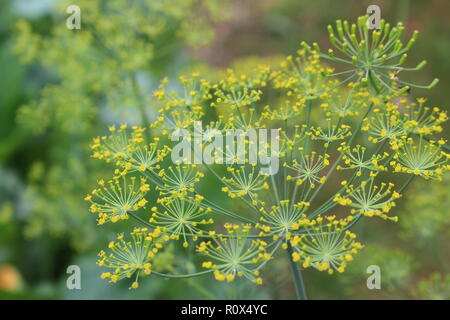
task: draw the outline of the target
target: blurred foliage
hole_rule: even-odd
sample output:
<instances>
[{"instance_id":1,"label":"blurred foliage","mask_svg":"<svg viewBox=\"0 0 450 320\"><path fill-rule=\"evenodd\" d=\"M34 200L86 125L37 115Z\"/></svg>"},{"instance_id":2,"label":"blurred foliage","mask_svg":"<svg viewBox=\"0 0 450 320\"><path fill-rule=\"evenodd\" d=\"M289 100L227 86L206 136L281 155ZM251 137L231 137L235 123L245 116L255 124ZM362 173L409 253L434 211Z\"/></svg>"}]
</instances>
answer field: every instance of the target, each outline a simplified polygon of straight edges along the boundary
<instances>
[{"instance_id":1,"label":"blurred foliage","mask_svg":"<svg viewBox=\"0 0 450 320\"><path fill-rule=\"evenodd\" d=\"M406 239L414 241L416 245L433 247L435 245L447 239L450 235L450 221L449 217L450 207L450 175L446 174L442 183L432 184L424 183L416 184L411 192L412 197L405 204L403 209L402 218L400 221L401 226L404 230L403 235Z\"/></svg>"},{"instance_id":2,"label":"blurred foliage","mask_svg":"<svg viewBox=\"0 0 450 320\"><path fill-rule=\"evenodd\" d=\"M428 278L423 280L418 283L416 291L416 298L439 300L446 300L450 299L450 275L443 275L439 273L432 273Z\"/></svg>"},{"instance_id":3,"label":"blurred foliage","mask_svg":"<svg viewBox=\"0 0 450 320\"><path fill-rule=\"evenodd\" d=\"M362 293L360 292L368 291L366 285L366 280L370 274L365 271L369 265L376 265L380 267L381 273L381 284L382 294L386 295L388 298L401 299L411 298L407 289L412 286L412 275L417 268L417 263L412 255L400 249L387 248L379 245L368 245L362 253L362 257L358 257L355 265L349 265L349 274L341 279L343 283L346 283L346 289L353 295ZM359 286L353 286L348 283L350 279L353 283L358 280ZM378 294L377 290L373 290L373 294Z\"/></svg>"},{"instance_id":4,"label":"blurred foliage","mask_svg":"<svg viewBox=\"0 0 450 320\"><path fill-rule=\"evenodd\" d=\"M7 265L6 276L9 280L15 269L22 279L23 287L15 292L0 290L0 298L166 298L205 297L181 280L151 280L147 289L129 294L125 287L115 289L98 279L100 271L92 262L95 258L90 247L98 233L92 233L95 223L82 200L85 193L95 182L91 172L103 169L86 160L88 152L84 147L92 135L103 133L95 128L105 129L108 123L126 121L142 122L141 117L130 116L139 110L132 86L132 78L126 73L119 73L113 66L125 66L130 73L136 72L138 86L143 93L151 93L162 74L178 74L182 70L198 70L200 64L211 78L223 77L214 67L227 67L234 63L244 69L251 65L250 60L278 62L276 56L294 53L301 38L309 43L316 41L323 47L327 37L324 27L340 18L353 19L365 12L369 4L380 4L382 17L392 22L403 20L408 34L414 29L420 29L420 44L411 55L411 61L428 60L428 66L413 80L424 84L437 76L441 81L430 97L430 104L448 107L448 93L444 87L450 80L450 21L447 17L450 5L446 0L419 1L415 0L382 1L350 0L246 0L206 1L205 7L198 7L196 1L171 1L170 14L157 16L158 24L155 28L150 19L145 20L146 32L155 35L152 43L137 43L136 20L109 13L120 26L100 22L104 41L123 45L113 49L122 58L112 59L99 41L94 41L93 35L65 29L65 1L39 0L34 3L56 3L55 7L32 14L31 1L3 0L0 5L0 264ZM399 204L401 229L379 225L376 237L366 234L364 225L359 226L362 238L370 239L379 249L366 248L372 255L361 254L354 263L356 276L346 281L306 272L306 283L315 297L330 298L449 298L448 198L449 182L448 176L440 186L416 182ZM292 286L285 264L273 265L273 287L255 291L250 287L232 287L206 281L200 282L219 298L291 298ZM403 253L416 267L405 266L407 285L368 291L365 284L367 266L381 261L387 250L398 257ZM71 263L82 265L84 290L77 292L65 289L66 267ZM107 1L74 1L69 3L87 3L98 12L98 3ZM153 4L163 4L166 0L146 2ZM152 119L153 111L149 108L146 115ZM129 64L123 61L127 55L132 58ZM26 65L19 62L19 58L31 62ZM420 90L412 90L412 95L421 94ZM216 23L223 15L228 20ZM130 43L136 44L136 50L130 48ZM82 25L86 31L91 30L88 25ZM211 40L206 46L196 46ZM149 59L142 60L139 52ZM123 31L129 38L121 36Z\"/></svg>"},{"instance_id":5,"label":"blurred foliage","mask_svg":"<svg viewBox=\"0 0 450 320\"><path fill-rule=\"evenodd\" d=\"M183 43L191 45L205 44L212 35L212 28L207 27L209 19L215 20L219 18L220 11L216 0L207 0L201 6L194 0L179 1L167 0L146 0L131 2L121 0L95 1L59 1L54 16L45 26L47 31L40 35L33 24L22 20L16 23L16 36L13 49L25 63L36 62L47 70L50 83L41 92L40 99L20 109L19 120L39 133L50 126L57 128L64 132L83 134L96 120L99 107L120 108L139 103L134 93L134 82L139 77L148 76L152 73L164 70L167 65L182 48ZM70 5L79 5L82 13L82 26L80 31L66 29L65 22L67 15L64 10Z\"/></svg>"},{"instance_id":6,"label":"blurred foliage","mask_svg":"<svg viewBox=\"0 0 450 320\"><path fill-rule=\"evenodd\" d=\"M30 164L27 188L22 198L31 204L25 232L27 236L35 237L47 232L53 236L74 238L70 241L78 248L85 248L93 239L88 216L79 200L85 191L86 185L92 184L93 178L90 173L96 166L86 162L86 144L92 133L103 130L102 121L120 121L128 118L129 111L123 111L128 107L133 110L143 103L136 95L136 90L149 90L153 78L160 72L166 72L173 62L182 59L183 45L204 45L213 36L213 29L206 26L221 18L222 7L216 0L206 0L201 6L195 1L176 2L169 0L128 2L116 1L58 1L50 16L43 20L20 20L13 26L15 34L12 49L24 63L31 63L37 74L44 75L46 83L39 92L39 98L18 108L17 118L20 125L36 134L44 140L41 147L48 149ZM66 14L65 9L70 4L75 4L82 8L82 27L80 31L67 29L65 25ZM132 120L138 123L147 119L151 112L141 108L142 116Z\"/></svg>"}]
</instances>

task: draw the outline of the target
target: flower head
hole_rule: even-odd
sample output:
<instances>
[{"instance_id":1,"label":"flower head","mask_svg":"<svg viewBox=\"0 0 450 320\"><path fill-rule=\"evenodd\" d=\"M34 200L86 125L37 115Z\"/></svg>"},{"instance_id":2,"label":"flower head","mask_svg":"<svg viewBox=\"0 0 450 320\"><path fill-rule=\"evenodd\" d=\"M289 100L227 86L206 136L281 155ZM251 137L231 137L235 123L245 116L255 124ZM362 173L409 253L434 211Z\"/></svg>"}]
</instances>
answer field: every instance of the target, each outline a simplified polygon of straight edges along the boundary
<instances>
[{"instance_id":1,"label":"flower head","mask_svg":"<svg viewBox=\"0 0 450 320\"><path fill-rule=\"evenodd\" d=\"M305 154L301 153L299 159L294 159L292 165L287 165L285 166L294 170L294 176L288 176L287 179L294 179L298 185L302 184L303 182L307 182L311 188L315 188L316 184L325 182L325 176L321 175L323 171L329 164L328 155L323 156L319 155L315 152L310 153L312 154Z\"/></svg>"},{"instance_id":2,"label":"flower head","mask_svg":"<svg viewBox=\"0 0 450 320\"><path fill-rule=\"evenodd\" d=\"M270 188L266 181L267 175L262 174L253 164L250 168L243 166L237 167L239 168L228 167L229 177L223 177L222 180L226 186L222 188L222 191L227 193L229 197L233 198L236 197L241 197L246 195L255 196L258 191Z\"/></svg>"},{"instance_id":3,"label":"flower head","mask_svg":"<svg viewBox=\"0 0 450 320\"><path fill-rule=\"evenodd\" d=\"M442 174L446 171L450 170L450 165L447 163L450 158L450 154L443 151L439 143L426 142L421 136L418 141L411 138L408 138L402 142L394 157L394 161L391 161L391 165L394 169L395 172L402 172L415 175L420 176L426 179L442 179Z\"/></svg>"},{"instance_id":4,"label":"flower head","mask_svg":"<svg viewBox=\"0 0 450 320\"><path fill-rule=\"evenodd\" d=\"M279 204L271 207L270 210L266 210L263 206L260 210L262 216L260 220L261 224L257 226L262 230L261 236L267 233L277 235L289 236L289 233L299 229L299 226L307 219L305 213L308 209L310 204L306 202L301 202L293 204L288 200L281 200Z\"/></svg>"},{"instance_id":5,"label":"flower head","mask_svg":"<svg viewBox=\"0 0 450 320\"><path fill-rule=\"evenodd\" d=\"M208 219L208 214L212 209L202 207L201 203L201 199L190 197L181 198L177 197L171 197L169 198L161 198L158 202L162 205L162 210L155 206L152 209L152 216L149 222L161 227L164 232L168 232L172 238L177 239L181 236L184 240L183 245L187 246L188 242L187 237L192 238L202 234L201 226L211 224L215 221L210 217Z\"/></svg>"},{"instance_id":6,"label":"flower head","mask_svg":"<svg viewBox=\"0 0 450 320\"><path fill-rule=\"evenodd\" d=\"M194 188L195 184L199 182L204 175L195 165L183 165L171 166L167 169L162 169L158 174L162 181L162 183L155 188L160 191L161 195L169 195L182 196L187 195L188 192L194 192Z\"/></svg>"},{"instance_id":7,"label":"flower head","mask_svg":"<svg viewBox=\"0 0 450 320\"><path fill-rule=\"evenodd\" d=\"M416 41L418 36L418 31L415 31L409 41L405 45L401 40L404 30L403 24L399 23L393 27L388 23L383 20L380 21L380 29L369 30L368 16L360 16L355 24L351 24L347 21L337 20L335 28L329 25L328 30L331 43L343 57L338 57L332 49L328 50L327 54L321 54L322 57L335 61L345 62L353 68L343 72L348 75L348 80L357 78L361 81L366 81L370 77L372 82L378 87L377 90L383 90L389 92L401 91L404 92L408 87L400 90L402 85L418 87L423 87L430 88L437 84L437 78L428 86L422 86L409 83L398 79L397 76L401 71L412 71L419 70L427 63L423 61L414 68L408 68L402 67L407 57L407 53ZM314 43L314 52L320 52L319 46Z\"/></svg>"},{"instance_id":8,"label":"flower head","mask_svg":"<svg viewBox=\"0 0 450 320\"><path fill-rule=\"evenodd\" d=\"M370 156L366 156L367 152L367 148L360 145L356 145L355 147L351 148L345 145L341 149L343 153L343 160L344 164L337 167L338 170L356 170L356 175L361 177L363 170L369 170L374 172L385 171L388 169L379 163L388 157L388 153L380 154L371 154Z\"/></svg>"},{"instance_id":9,"label":"flower head","mask_svg":"<svg viewBox=\"0 0 450 320\"><path fill-rule=\"evenodd\" d=\"M346 191L344 195L339 194L335 196L334 201L340 204L340 205L352 207L351 214L359 214L370 217L378 216L384 219L389 219L397 222L397 217L391 217L386 214L396 205L394 201L400 197L400 194L391 189L395 186L391 183L382 183L376 186L374 182L375 180L373 176L367 180L363 181L359 186L355 187L352 185L346 187Z\"/></svg>"},{"instance_id":10,"label":"flower head","mask_svg":"<svg viewBox=\"0 0 450 320\"><path fill-rule=\"evenodd\" d=\"M99 266L111 269L111 272L104 272L100 277L104 279L109 279L110 282L116 282L124 278L130 278L135 274L135 280L130 288L134 289L138 287L138 280L140 275L150 275L152 271L152 264L151 262L155 255L163 246L164 240L158 239L160 232L157 228L152 233L146 228L135 228L131 233L131 241L126 240L123 234L119 234L116 241L111 241L107 248L111 251L109 254L104 251L99 252L99 259L97 263Z\"/></svg>"},{"instance_id":11,"label":"flower head","mask_svg":"<svg viewBox=\"0 0 450 320\"><path fill-rule=\"evenodd\" d=\"M101 179L98 183L99 187L93 190L85 199L91 203L90 212L98 214L98 224L100 225L109 221L114 222L121 220L128 219L128 214L132 212L137 211L142 208L147 204L147 200L144 197L146 193L151 189L145 178L140 178L138 182L136 177L127 177L123 176L114 178L111 180L106 182Z\"/></svg>"},{"instance_id":12,"label":"flower head","mask_svg":"<svg viewBox=\"0 0 450 320\"><path fill-rule=\"evenodd\" d=\"M228 224L224 226L227 230L227 236L221 235L215 237L209 241L203 242L197 247L197 251L208 257L212 261L203 262L202 267L209 269L214 269L215 280L231 282L237 277L244 277L249 279L258 284L262 283L262 279L258 277L259 273L259 266L262 262L271 258L270 254L266 252L267 243L258 239L249 239L247 236L252 227Z\"/></svg>"},{"instance_id":13,"label":"flower head","mask_svg":"<svg viewBox=\"0 0 450 320\"><path fill-rule=\"evenodd\" d=\"M291 240L294 251L291 258L295 262L299 262L303 268L307 268L311 266L320 271L326 271L331 275L335 271L344 272L348 262L353 260L353 256L363 247L360 243L355 241L356 235L345 228L352 219L343 220L339 220L332 216L323 217L319 216L314 220L306 222L302 225L303 234L294 236Z\"/></svg>"}]
</instances>

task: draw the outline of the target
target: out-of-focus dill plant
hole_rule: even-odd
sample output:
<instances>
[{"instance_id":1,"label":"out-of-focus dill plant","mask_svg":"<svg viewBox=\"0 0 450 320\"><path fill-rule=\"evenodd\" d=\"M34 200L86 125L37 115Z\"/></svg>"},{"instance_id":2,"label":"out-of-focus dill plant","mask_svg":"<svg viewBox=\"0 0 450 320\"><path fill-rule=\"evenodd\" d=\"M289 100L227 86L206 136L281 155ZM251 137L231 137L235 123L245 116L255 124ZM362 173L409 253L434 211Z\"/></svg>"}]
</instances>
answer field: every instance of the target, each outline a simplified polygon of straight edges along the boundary
<instances>
[{"instance_id":1,"label":"out-of-focus dill plant","mask_svg":"<svg viewBox=\"0 0 450 320\"><path fill-rule=\"evenodd\" d=\"M425 183L416 184L411 188L411 192L415 195L405 204L401 214L406 218L400 220L400 224L403 230L402 234L404 238L409 240L414 239L417 245L426 247L436 251L436 244L448 236L449 224L448 216L450 205L450 199L448 195L450 191L450 177L448 173L444 175L443 183L429 185Z\"/></svg>"},{"instance_id":2,"label":"out-of-focus dill plant","mask_svg":"<svg viewBox=\"0 0 450 320\"><path fill-rule=\"evenodd\" d=\"M85 162L87 144L91 137L100 133L106 124L118 118L146 124L153 111L142 109L146 102L142 97L145 90L149 91L159 72L166 73L170 66L188 46L200 46L209 42L213 35L213 24L225 17L224 4L216 0L195 1L151 0L128 1L124 0L73 0L56 2L50 16L51 20L43 31L39 26L39 21L21 20L16 23L13 50L24 63L33 65L48 81L39 93L39 98L18 109L18 121L23 128L31 130L33 135L44 136L53 143L48 144L49 162L42 159L32 165L25 200L29 203L30 211L26 232L30 236L38 236L44 232L56 237L67 235L78 248L86 247L95 234L92 229L87 231L86 217L77 199L85 193L85 186L95 184L94 172L102 171L101 166ZM81 9L81 30L70 30L66 27L67 7L75 4Z\"/></svg>"},{"instance_id":3,"label":"out-of-focus dill plant","mask_svg":"<svg viewBox=\"0 0 450 320\"><path fill-rule=\"evenodd\" d=\"M428 278L423 280L418 283L415 292L415 297L418 299L446 300L448 300L450 296L450 274L443 275L439 273L432 273Z\"/></svg>"}]
</instances>

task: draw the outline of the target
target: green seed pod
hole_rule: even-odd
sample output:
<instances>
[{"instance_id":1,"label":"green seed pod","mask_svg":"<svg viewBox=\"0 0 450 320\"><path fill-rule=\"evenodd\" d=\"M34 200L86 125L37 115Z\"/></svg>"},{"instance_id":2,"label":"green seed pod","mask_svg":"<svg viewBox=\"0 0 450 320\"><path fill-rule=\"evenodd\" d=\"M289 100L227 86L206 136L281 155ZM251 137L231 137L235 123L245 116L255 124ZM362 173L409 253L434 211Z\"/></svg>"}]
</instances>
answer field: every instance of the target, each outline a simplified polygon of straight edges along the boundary
<instances>
[{"instance_id":1,"label":"green seed pod","mask_svg":"<svg viewBox=\"0 0 450 320\"><path fill-rule=\"evenodd\" d=\"M402 65L405 61L408 55L406 53L402 55L399 61L399 65Z\"/></svg>"}]
</instances>

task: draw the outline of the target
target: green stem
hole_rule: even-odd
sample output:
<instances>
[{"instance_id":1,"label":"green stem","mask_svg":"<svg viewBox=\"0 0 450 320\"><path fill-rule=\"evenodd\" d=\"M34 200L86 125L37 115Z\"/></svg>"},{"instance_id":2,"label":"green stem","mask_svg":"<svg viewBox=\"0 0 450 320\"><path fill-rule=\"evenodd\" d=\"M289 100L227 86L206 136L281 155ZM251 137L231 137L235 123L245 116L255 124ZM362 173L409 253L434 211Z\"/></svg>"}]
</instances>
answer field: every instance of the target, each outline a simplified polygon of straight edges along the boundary
<instances>
[{"instance_id":1,"label":"green stem","mask_svg":"<svg viewBox=\"0 0 450 320\"><path fill-rule=\"evenodd\" d=\"M306 104L307 115L306 120L306 132L310 129L311 123L311 119L312 101L310 100L308 100ZM306 138L304 148L306 153L309 146L310 137L309 134Z\"/></svg>"},{"instance_id":2,"label":"green stem","mask_svg":"<svg viewBox=\"0 0 450 320\"><path fill-rule=\"evenodd\" d=\"M292 274L293 279L295 284L297 299L300 300L307 300L307 297L305 288L301 272L296 263L292 260L292 256L293 250L291 245L288 241L287 253L288 251L288 258L290 263Z\"/></svg>"},{"instance_id":3,"label":"green stem","mask_svg":"<svg viewBox=\"0 0 450 320\"><path fill-rule=\"evenodd\" d=\"M369 77L369 83L371 84L377 95L380 94L380 89L378 89L378 88L372 74L372 72L369 72L368 79Z\"/></svg>"},{"instance_id":4,"label":"green stem","mask_svg":"<svg viewBox=\"0 0 450 320\"><path fill-rule=\"evenodd\" d=\"M198 284L195 280L191 279L186 279L186 281L188 284L189 285L201 295L205 298L209 300L218 300L218 297L217 297L213 294L207 290L202 286Z\"/></svg>"},{"instance_id":5,"label":"green stem","mask_svg":"<svg viewBox=\"0 0 450 320\"><path fill-rule=\"evenodd\" d=\"M400 188L398 192L401 193L405 190L415 177L415 175L410 175L410 176L403 186Z\"/></svg>"},{"instance_id":6,"label":"green stem","mask_svg":"<svg viewBox=\"0 0 450 320\"><path fill-rule=\"evenodd\" d=\"M218 298L212 293L199 284L193 279L190 277L186 278L185 275L179 275L183 277L182 279L186 281L186 283L206 299L213 300L217 300ZM159 272L154 272L152 273L162 276L160 277L170 278L174 278L174 276L177 276L174 269L170 268L169 270L174 274L169 276L167 274L157 273ZM196 276L204 274L205 271L197 273L191 274L193 277ZM206 270L209 271L211 270Z\"/></svg>"},{"instance_id":7,"label":"green stem","mask_svg":"<svg viewBox=\"0 0 450 320\"><path fill-rule=\"evenodd\" d=\"M167 274L161 273L154 271L152 271L152 274L160 277L172 279L177 279L190 278L200 276L213 272L216 269L208 269L210 270L201 271L196 273L186 274Z\"/></svg>"}]
</instances>

